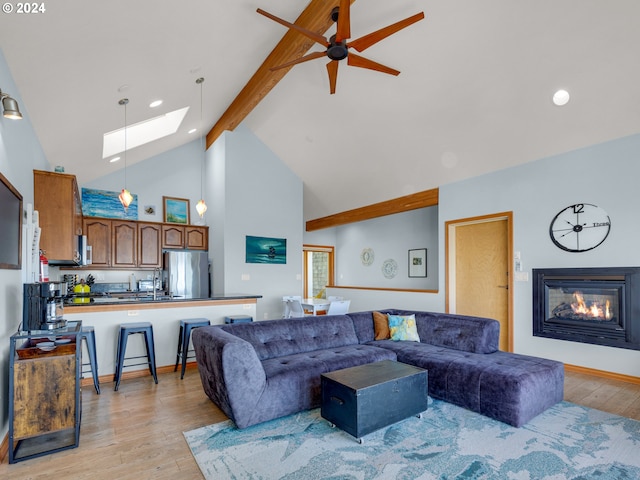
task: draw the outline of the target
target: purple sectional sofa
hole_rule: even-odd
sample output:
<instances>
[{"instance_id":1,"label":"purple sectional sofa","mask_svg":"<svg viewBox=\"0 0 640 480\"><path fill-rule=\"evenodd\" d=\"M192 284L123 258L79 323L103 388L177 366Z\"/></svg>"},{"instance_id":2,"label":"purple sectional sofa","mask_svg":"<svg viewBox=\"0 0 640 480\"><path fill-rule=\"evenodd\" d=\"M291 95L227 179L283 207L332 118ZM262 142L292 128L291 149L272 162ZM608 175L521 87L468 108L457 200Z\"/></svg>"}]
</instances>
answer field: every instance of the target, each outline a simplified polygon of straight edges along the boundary
<instances>
[{"instance_id":1,"label":"purple sectional sofa","mask_svg":"<svg viewBox=\"0 0 640 480\"><path fill-rule=\"evenodd\" d=\"M274 320L197 328L192 335L198 367L205 393L240 428L319 406L321 398L320 374L348 367L390 359L424 368L429 371L429 395L518 427L563 399L564 367L561 362L498 351L499 323L495 320L451 314L397 310L380 310L384 314L403 315L414 314L420 342L385 340L375 340L373 311L334 315Z\"/></svg>"}]
</instances>

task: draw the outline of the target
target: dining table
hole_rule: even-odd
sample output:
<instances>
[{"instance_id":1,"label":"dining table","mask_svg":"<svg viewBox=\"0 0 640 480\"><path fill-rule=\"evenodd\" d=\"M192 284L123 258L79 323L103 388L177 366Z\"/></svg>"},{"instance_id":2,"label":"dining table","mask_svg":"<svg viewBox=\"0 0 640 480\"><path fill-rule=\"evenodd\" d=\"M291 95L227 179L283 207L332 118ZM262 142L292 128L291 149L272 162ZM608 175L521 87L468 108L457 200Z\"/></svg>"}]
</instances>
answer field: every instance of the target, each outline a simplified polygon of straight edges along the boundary
<instances>
[{"instance_id":1,"label":"dining table","mask_svg":"<svg viewBox=\"0 0 640 480\"><path fill-rule=\"evenodd\" d=\"M308 312L312 312L313 315L317 315L319 311L320 312L326 312L331 304L331 300L320 298L311 297L313 298L302 298L301 303L303 309Z\"/></svg>"}]
</instances>

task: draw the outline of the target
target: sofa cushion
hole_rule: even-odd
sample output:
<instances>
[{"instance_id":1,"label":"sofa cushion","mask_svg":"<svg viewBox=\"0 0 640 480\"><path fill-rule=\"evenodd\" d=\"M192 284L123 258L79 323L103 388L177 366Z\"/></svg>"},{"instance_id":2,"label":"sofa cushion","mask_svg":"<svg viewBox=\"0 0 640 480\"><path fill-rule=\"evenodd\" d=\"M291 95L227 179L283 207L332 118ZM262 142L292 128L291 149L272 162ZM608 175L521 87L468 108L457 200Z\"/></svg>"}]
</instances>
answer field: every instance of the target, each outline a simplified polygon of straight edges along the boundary
<instances>
[{"instance_id":1,"label":"sofa cushion","mask_svg":"<svg viewBox=\"0 0 640 480\"><path fill-rule=\"evenodd\" d=\"M418 334L422 342L437 346L475 353L492 353L498 351L500 324L496 320L480 317L431 312L421 312L397 310L393 311L388 310L385 312L397 315L406 315L415 314Z\"/></svg>"},{"instance_id":2,"label":"sofa cushion","mask_svg":"<svg viewBox=\"0 0 640 480\"><path fill-rule=\"evenodd\" d=\"M260 360L265 360L294 354L344 346L358 344L358 340L353 323L347 315L328 315L326 316L318 316L225 325L220 328L252 344Z\"/></svg>"},{"instance_id":3,"label":"sofa cushion","mask_svg":"<svg viewBox=\"0 0 640 480\"><path fill-rule=\"evenodd\" d=\"M390 334L391 339L395 341L410 341L419 342L420 340L417 330L415 315L388 315L388 318Z\"/></svg>"},{"instance_id":4,"label":"sofa cushion","mask_svg":"<svg viewBox=\"0 0 640 480\"><path fill-rule=\"evenodd\" d=\"M427 369L429 373L429 396L455 404L517 427L522 425L551 406L563 399L564 367L562 363L550 360L500 351L489 354L478 354L423 344L387 340L375 342L375 345L395 350L398 361Z\"/></svg>"},{"instance_id":5,"label":"sofa cushion","mask_svg":"<svg viewBox=\"0 0 640 480\"><path fill-rule=\"evenodd\" d=\"M375 336L374 339L377 340L389 339L390 335L389 324L387 315L380 312L375 311L371 314L373 315L374 329Z\"/></svg>"}]
</instances>

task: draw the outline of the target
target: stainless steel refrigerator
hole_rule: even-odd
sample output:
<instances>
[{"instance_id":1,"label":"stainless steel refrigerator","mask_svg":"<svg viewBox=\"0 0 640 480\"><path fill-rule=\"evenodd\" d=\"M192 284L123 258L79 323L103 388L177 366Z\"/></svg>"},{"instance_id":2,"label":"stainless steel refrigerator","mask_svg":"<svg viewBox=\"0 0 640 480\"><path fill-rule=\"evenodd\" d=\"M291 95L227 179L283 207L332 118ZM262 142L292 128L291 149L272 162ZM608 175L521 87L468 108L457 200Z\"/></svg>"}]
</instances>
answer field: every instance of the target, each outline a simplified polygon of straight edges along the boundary
<instances>
[{"instance_id":1,"label":"stainless steel refrigerator","mask_svg":"<svg viewBox=\"0 0 640 480\"><path fill-rule=\"evenodd\" d=\"M208 253L205 251L171 251L164 253L164 281L166 288L167 294L180 298L208 298L210 290L209 281L209 272Z\"/></svg>"}]
</instances>

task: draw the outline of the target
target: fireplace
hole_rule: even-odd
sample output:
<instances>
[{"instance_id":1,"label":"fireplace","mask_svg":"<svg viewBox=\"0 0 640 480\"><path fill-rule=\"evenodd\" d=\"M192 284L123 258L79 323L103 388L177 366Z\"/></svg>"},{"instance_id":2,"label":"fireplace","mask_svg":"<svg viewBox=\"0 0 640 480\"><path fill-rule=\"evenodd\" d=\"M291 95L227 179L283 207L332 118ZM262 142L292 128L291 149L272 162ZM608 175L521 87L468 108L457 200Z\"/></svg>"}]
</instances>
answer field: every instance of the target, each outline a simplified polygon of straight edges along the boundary
<instances>
[{"instance_id":1,"label":"fireplace","mask_svg":"<svg viewBox=\"0 0 640 480\"><path fill-rule=\"evenodd\" d=\"M614 267L610 268L579 268L533 269L533 332L534 336L631 349L640 350L640 267Z\"/></svg>"}]
</instances>

